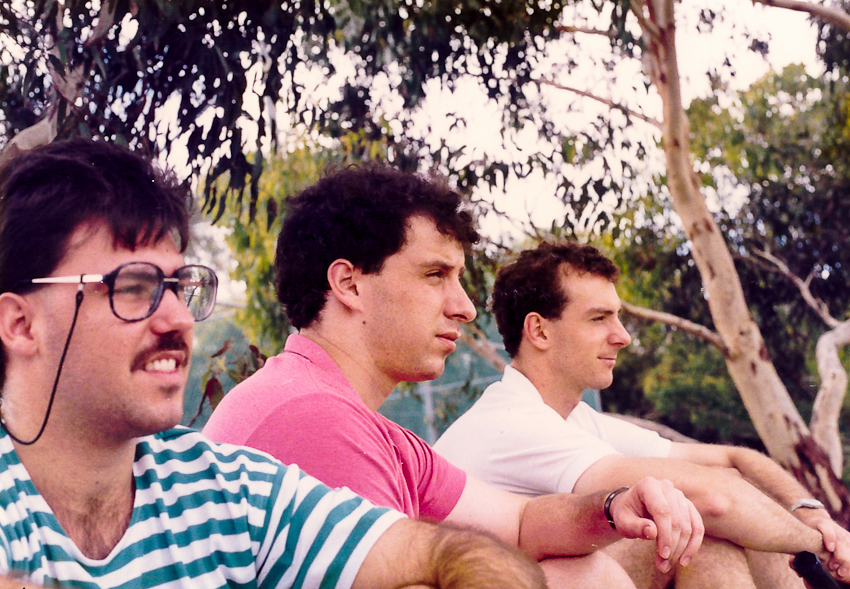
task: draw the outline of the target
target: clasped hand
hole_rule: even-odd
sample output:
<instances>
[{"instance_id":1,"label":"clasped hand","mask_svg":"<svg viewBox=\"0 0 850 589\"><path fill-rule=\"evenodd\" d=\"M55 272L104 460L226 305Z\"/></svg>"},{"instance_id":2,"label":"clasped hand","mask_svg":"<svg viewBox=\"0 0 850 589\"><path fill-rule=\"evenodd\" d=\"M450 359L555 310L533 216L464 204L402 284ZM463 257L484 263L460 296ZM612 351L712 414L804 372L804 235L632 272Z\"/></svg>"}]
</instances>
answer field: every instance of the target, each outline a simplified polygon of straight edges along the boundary
<instances>
[{"instance_id":1,"label":"clasped hand","mask_svg":"<svg viewBox=\"0 0 850 589\"><path fill-rule=\"evenodd\" d=\"M705 533L705 528L701 517L691 501L669 481L646 477L625 492L617 496L611 503L610 512L617 530L625 538L655 540L656 546L656 555L655 566L663 573L669 572L675 563L685 566L689 563L701 544Z\"/></svg>"}]
</instances>

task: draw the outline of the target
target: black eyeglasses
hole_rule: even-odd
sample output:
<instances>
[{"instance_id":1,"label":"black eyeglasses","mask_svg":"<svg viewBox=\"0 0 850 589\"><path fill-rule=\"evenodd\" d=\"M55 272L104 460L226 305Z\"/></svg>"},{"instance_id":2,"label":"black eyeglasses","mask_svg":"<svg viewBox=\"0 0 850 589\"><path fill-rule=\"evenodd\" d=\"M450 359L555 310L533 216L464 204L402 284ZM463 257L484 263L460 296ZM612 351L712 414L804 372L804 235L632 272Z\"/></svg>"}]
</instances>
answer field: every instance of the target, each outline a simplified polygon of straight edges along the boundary
<instances>
[{"instance_id":1,"label":"black eyeglasses","mask_svg":"<svg viewBox=\"0 0 850 589\"><path fill-rule=\"evenodd\" d=\"M108 274L87 274L72 276L51 277L32 279L32 284L69 284L102 283L108 286L110 306L116 317L128 322L140 321L149 317L157 310L166 289L170 289L183 301L196 321L202 321L210 315L215 305L218 282L215 272L210 268L200 265L187 265L177 269L171 277L167 277L159 267L151 263L143 262L131 262L120 266Z\"/></svg>"}]
</instances>

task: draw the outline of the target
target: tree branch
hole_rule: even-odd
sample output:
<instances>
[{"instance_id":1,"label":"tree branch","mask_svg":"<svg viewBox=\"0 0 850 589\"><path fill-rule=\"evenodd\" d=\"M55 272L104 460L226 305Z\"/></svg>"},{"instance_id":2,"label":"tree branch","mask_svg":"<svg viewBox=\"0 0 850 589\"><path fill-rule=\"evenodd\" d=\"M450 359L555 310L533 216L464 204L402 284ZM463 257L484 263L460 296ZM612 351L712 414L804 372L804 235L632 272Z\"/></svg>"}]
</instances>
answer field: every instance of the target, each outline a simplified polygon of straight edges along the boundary
<instances>
[{"instance_id":1,"label":"tree branch","mask_svg":"<svg viewBox=\"0 0 850 589\"><path fill-rule=\"evenodd\" d=\"M754 253L769 263L770 267L789 279L799 290L803 299L821 318L830 327L830 331L820 335L816 348L816 356L821 385L815 398L810 425L812 437L827 454L833 472L840 478L843 468L843 452L838 424L843 401L848 387L848 376L839 356L840 349L850 343L850 321L840 322L830 315L827 306L823 301L812 294L809 285L809 280L804 280L793 273L783 261L766 250L754 249Z\"/></svg>"},{"instance_id":2,"label":"tree branch","mask_svg":"<svg viewBox=\"0 0 850 589\"><path fill-rule=\"evenodd\" d=\"M615 36L614 32L610 30L595 29L591 28L566 25L555 26L555 31L562 33L581 33L605 36L611 38Z\"/></svg>"},{"instance_id":3,"label":"tree branch","mask_svg":"<svg viewBox=\"0 0 850 589\"><path fill-rule=\"evenodd\" d=\"M840 322L831 316L825 303L821 300L813 295L809 287L809 282L803 280L792 272L784 262L766 250L754 249L755 254L772 264L775 269L784 276L788 278L799 290L804 300L820 317L831 329L837 328Z\"/></svg>"},{"instance_id":4,"label":"tree branch","mask_svg":"<svg viewBox=\"0 0 850 589\"><path fill-rule=\"evenodd\" d=\"M567 91L589 98L598 102L604 104L613 109L620 110L628 115L642 120L651 124L660 129L662 128L662 122L632 110L622 105L577 88L565 86L548 79L538 79L537 83L550 86Z\"/></svg>"},{"instance_id":5,"label":"tree branch","mask_svg":"<svg viewBox=\"0 0 850 589\"><path fill-rule=\"evenodd\" d=\"M767 6L803 12L807 13L831 24L847 32L850 32L850 16L844 11L819 4L797 0L752 0L754 4L762 4Z\"/></svg>"},{"instance_id":6,"label":"tree branch","mask_svg":"<svg viewBox=\"0 0 850 589\"><path fill-rule=\"evenodd\" d=\"M829 458L831 468L837 477L841 476L843 468L843 452L838 424L841 410L848 385L848 376L839 356L840 349L850 343L850 320L839 324L831 330L821 335L816 346L816 353L818 372L821 378L821 384L814 403L810 427L814 440L823 448Z\"/></svg>"},{"instance_id":7,"label":"tree branch","mask_svg":"<svg viewBox=\"0 0 850 589\"><path fill-rule=\"evenodd\" d=\"M718 334L703 326L674 315L637 306L623 301L622 306L623 310L632 315L643 320L660 322L700 338L714 346L726 357L728 357L729 351L723 340Z\"/></svg>"},{"instance_id":8,"label":"tree branch","mask_svg":"<svg viewBox=\"0 0 850 589\"><path fill-rule=\"evenodd\" d=\"M50 60L47 60L47 67L53 82L53 100L42 119L35 124L21 131L7 143L0 156L0 165L21 153L53 141L58 133L58 101L64 99L72 108L79 97L91 73L81 64L63 74L55 69ZM98 23L95 27L91 36L86 42L87 46L99 43L105 39L114 23L114 3L104 1L100 10ZM58 31L63 30L62 20L63 16L60 8L56 16ZM55 45L48 51L58 58L60 52Z\"/></svg>"},{"instance_id":9,"label":"tree branch","mask_svg":"<svg viewBox=\"0 0 850 589\"><path fill-rule=\"evenodd\" d=\"M466 345L475 353L495 367L499 372L503 371L507 364L491 341L487 338L486 334L473 324L469 323L462 327L460 341Z\"/></svg>"},{"instance_id":10,"label":"tree branch","mask_svg":"<svg viewBox=\"0 0 850 589\"><path fill-rule=\"evenodd\" d=\"M650 37L655 40L660 40L660 30L655 23L650 20L645 14L645 4L644 0L631 0L630 9L637 19L642 30Z\"/></svg>"}]
</instances>

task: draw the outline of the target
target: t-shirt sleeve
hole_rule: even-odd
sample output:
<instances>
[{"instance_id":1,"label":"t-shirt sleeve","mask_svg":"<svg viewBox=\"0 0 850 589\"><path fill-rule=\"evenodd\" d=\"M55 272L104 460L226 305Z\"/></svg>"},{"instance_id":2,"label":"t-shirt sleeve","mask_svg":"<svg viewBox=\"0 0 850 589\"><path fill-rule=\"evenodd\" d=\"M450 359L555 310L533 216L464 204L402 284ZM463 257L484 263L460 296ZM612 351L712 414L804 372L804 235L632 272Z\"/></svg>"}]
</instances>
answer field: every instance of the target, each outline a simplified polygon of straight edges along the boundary
<instances>
[{"instance_id":1,"label":"t-shirt sleeve","mask_svg":"<svg viewBox=\"0 0 850 589\"><path fill-rule=\"evenodd\" d=\"M394 523L405 516L386 508L377 507L346 489L333 490L294 467L284 467L275 461L265 461L253 453L236 449L232 459L225 459L221 466L222 476L239 484L241 489L235 494L245 499L238 504L246 505L250 534L254 548L258 588L350 587L366 556L380 536ZM227 472L242 473L235 480ZM226 453L229 447L221 445L220 450Z\"/></svg>"}]
</instances>

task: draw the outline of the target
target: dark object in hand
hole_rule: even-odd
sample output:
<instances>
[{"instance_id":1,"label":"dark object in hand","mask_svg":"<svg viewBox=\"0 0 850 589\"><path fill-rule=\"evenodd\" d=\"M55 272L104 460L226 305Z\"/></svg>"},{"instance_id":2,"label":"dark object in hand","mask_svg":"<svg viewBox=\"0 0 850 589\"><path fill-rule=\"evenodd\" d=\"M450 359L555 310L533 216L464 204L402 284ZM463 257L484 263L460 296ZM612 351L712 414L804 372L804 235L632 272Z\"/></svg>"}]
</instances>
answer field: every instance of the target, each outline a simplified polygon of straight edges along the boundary
<instances>
[{"instance_id":1,"label":"dark object in hand","mask_svg":"<svg viewBox=\"0 0 850 589\"><path fill-rule=\"evenodd\" d=\"M792 559L792 567L809 586L813 589L835 589L850 588L850 585L837 581L827 570L816 555L810 552L800 552Z\"/></svg>"}]
</instances>

